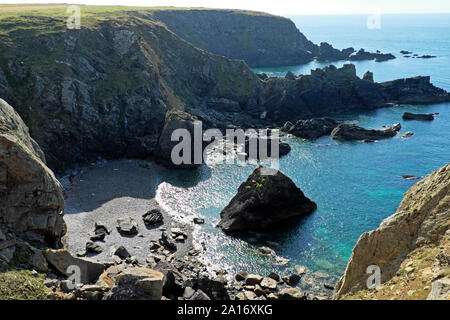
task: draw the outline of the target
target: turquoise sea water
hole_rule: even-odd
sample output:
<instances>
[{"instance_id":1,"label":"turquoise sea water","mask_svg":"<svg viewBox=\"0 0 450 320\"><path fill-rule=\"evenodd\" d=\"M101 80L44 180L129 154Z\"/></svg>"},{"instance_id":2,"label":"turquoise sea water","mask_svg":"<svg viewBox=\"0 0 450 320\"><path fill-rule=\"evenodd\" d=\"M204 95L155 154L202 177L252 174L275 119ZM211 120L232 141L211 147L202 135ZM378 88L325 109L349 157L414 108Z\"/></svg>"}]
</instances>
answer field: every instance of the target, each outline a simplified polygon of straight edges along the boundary
<instances>
[{"instance_id":1,"label":"turquoise sea water","mask_svg":"<svg viewBox=\"0 0 450 320\"><path fill-rule=\"evenodd\" d=\"M404 194L416 181L404 180L401 176L406 174L425 176L450 161L450 104L438 104L429 106L400 106L359 113L335 114L334 119L357 121L362 127L375 128L399 122L404 126L397 137L370 144L356 142L340 143L324 137L314 142L307 142L294 138L288 141L292 147L291 153L282 159L280 169L294 181L318 206L318 210L297 223L272 230L269 234L251 234L246 240L226 236L215 226L219 220L219 213L236 193L238 187L253 170L253 166L221 165L207 167L191 172L186 171L172 172L158 188L157 197L159 202L174 213L184 216L204 216L206 224L197 228L196 235L199 242L203 241L207 249L207 256L216 269L223 268L232 271L243 269L249 272L266 273L274 269L282 271L286 266L280 266L279 261L262 257L253 250L259 246L268 245L280 256L291 260L287 267L299 264L304 265L314 271L323 271L335 276L341 276L353 248L361 233L377 228L381 221L395 212ZM439 55L437 59L424 60L404 58L397 54L398 58L390 62L376 63L371 61L357 63L357 70L360 75L368 70L373 70L378 81L418 75L431 75L435 84L450 91L450 16L422 17L396 19L383 17L381 30L358 30L357 26L361 21L365 27L364 17L293 17L296 24L309 38L316 42L325 40L340 48L351 46L396 53L402 49L424 54ZM404 111L440 114L433 122L403 121L400 117ZM278 75L290 69L300 74L320 64L313 62L308 65L281 69L264 70ZM405 140L400 137L405 131L414 131L414 136Z\"/></svg>"}]
</instances>

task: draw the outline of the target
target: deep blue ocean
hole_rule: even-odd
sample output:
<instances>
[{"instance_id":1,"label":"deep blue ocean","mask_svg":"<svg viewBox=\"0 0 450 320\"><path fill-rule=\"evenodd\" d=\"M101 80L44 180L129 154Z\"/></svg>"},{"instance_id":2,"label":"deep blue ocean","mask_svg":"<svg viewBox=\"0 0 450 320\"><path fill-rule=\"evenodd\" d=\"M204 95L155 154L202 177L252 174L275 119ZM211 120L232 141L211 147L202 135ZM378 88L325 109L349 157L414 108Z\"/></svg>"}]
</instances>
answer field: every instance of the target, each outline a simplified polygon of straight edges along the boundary
<instances>
[{"instance_id":1,"label":"deep blue ocean","mask_svg":"<svg viewBox=\"0 0 450 320\"><path fill-rule=\"evenodd\" d=\"M278 260L265 258L254 252L258 246L265 245L274 249L279 256L291 260L287 266L304 265L314 271L325 272L334 276L341 276L355 244L362 233L377 228L381 221L395 212L405 192L416 182L403 179L402 175L424 176L450 162L450 103L426 106L401 106L360 113L333 114L336 119L354 121L367 128L378 128L400 122L403 128L397 137L370 144L356 142L340 143L324 137L314 142L307 142L294 138L288 141L292 147L291 153L282 159L280 169L294 181L319 206L316 211L299 222L285 227L271 230L268 234L251 234L247 239L238 239L226 236L215 226L219 220L219 213L236 193L238 187L253 170L253 166L218 165L191 172L184 171L172 172L158 188L157 197L160 203L175 214L186 217L202 216L207 220L205 225L196 227L197 244L203 241L213 268L234 271L242 269L263 274L276 269L282 272L286 266L281 266ZM435 85L450 91L450 15L381 15L381 30L369 30L366 26L367 16L313 16L291 17L298 27L308 38L316 43L327 41L337 48L354 47L393 53L398 59L380 63L369 61L355 63L359 76L369 70L373 72L376 82L420 75L430 75ZM308 74L310 69L324 66L329 64L312 62L307 65L254 70L267 72L272 76L282 76L289 70L297 74ZM423 113L440 113L433 122L403 121L401 117L404 111ZM436 59L423 59L403 58L399 50L407 50L415 53L437 55ZM407 131L414 131L414 136L404 140L400 136ZM345 62L333 63L339 67Z\"/></svg>"}]
</instances>

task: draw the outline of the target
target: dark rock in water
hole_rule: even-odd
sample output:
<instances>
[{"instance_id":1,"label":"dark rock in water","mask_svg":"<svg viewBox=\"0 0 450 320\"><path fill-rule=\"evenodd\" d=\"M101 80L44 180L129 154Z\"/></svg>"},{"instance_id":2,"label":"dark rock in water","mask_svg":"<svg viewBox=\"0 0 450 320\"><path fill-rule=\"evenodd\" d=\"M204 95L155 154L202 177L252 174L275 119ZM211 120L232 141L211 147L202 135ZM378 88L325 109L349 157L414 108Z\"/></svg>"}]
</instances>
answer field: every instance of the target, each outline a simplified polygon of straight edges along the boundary
<instances>
[{"instance_id":1,"label":"dark rock in water","mask_svg":"<svg viewBox=\"0 0 450 320\"><path fill-rule=\"evenodd\" d=\"M353 55L352 54L349 58L350 61L373 60L377 62L381 62L397 58L395 56L391 54L375 53L368 52L361 48L358 52Z\"/></svg>"},{"instance_id":2,"label":"dark rock in water","mask_svg":"<svg viewBox=\"0 0 450 320\"><path fill-rule=\"evenodd\" d=\"M272 144L279 142L278 143L278 154L280 157L288 154L292 150L289 144L280 141L280 140L276 141L276 139L268 137L263 138L250 136L250 137L247 136L245 140L245 147L244 151L247 155L245 160L262 160L272 156ZM267 153L265 154L262 153L261 145L265 144L266 146Z\"/></svg>"},{"instance_id":3,"label":"dark rock in water","mask_svg":"<svg viewBox=\"0 0 450 320\"><path fill-rule=\"evenodd\" d=\"M401 50L400 53L405 55L406 54L411 54L414 53L409 51L403 50Z\"/></svg>"},{"instance_id":4,"label":"dark rock in water","mask_svg":"<svg viewBox=\"0 0 450 320\"><path fill-rule=\"evenodd\" d=\"M369 81L373 83L374 82L373 73L369 71L367 71L363 76L363 80L365 80Z\"/></svg>"},{"instance_id":5,"label":"dark rock in water","mask_svg":"<svg viewBox=\"0 0 450 320\"><path fill-rule=\"evenodd\" d=\"M408 112L405 112L402 117L405 120L424 120L429 121L434 120L434 115L432 114L416 114Z\"/></svg>"},{"instance_id":6,"label":"dark rock in water","mask_svg":"<svg viewBox=\"0 0 450 320\"><path fill-rule=\"evenodd\" d=\"M404 139L408 138L414 135L414 133L410 131L408 131L404 133L401 137Z\"/></svg>"},{"instance_id":7,"label":"dark rock in water","mask_svg":"<svg viewBox=\"0 0 450 320\"><path fill-rule=\"evenodd\" d=\"M195 224L204 224L205 222L206 221L202 218L194 218L193 221Z\"/></svg>"},{"instance_id":8,"label":"dark rock in water","mask_svg":"<svg viewBox=\"0 0 450 320\"><path fill-rule=\"evenodd\" d=\"M367 142L389 138L394 137L398 132L401 128L401 124L396 124L391 127L386 128L381 130L373 130L365 129L354 124L340 124L332 131L331 135L333 139L338 140L346 140L350 141L355 140L365 141Z\"/></svg>"},{"instance_id":9,"label":"dark rock in water","mask_svg":"<svg viewBox=\"0 0 450 320\"><path fill-rule=\"evenodd\" d=\"M349 56L355 52L354 48L348 48L341 51L337 49L336 49L331 45L326 42L322 42L318 48L317 57L316 57L318 61L332 61L345 60L349 58Z\"/></svg>"},{"instance_id":10,"label":"dark rock in water","mask_svg":"<svg viewBox=\"0 0 450 320\"><path fill-rule=\"evenodd\" d=\"M95 243L90 241L86 243L86 251L90 253L93 253L98 254L102 252L103 252L103 248L97 243Z\"/></svg>"},{"instance_id":11,"label":"dark rock in water","mask_svg":"<svg viewBox=\"0 0 450 320\"><path fill-rule=\"evenodd\" d=\"M120 234L129 235L136 235L138 232L138 225L137 221L130 217L125 217L117 220L116 227L118 231Z\"/></svg>"},{"instance_id":12,"label":"dark rock in water","mask_svg":"<svg viewBox=\"0 0 450 320\"><path fill-rule=\"evenodd\" d=\"M164 125L158 143L158 151L155 155L158 162L168 167L184 169L189 168L194 168L201 165L202 160L201 158L199 164L194 164L194 138L195 124L198 119L195 117L183 111L173 109L167 112ZM185 129L189 133L190 143L186 143L191 146L191 155L186 155L186 159L183 159L182 163L174 163L171 154L174 147L179 144L182 139L179 141L171 141L172 133L178 129ZM180 152L180 157L184 155Z\"/></svg>"},{"instance_id":13,"label":"dark rock in water","mask_svg":"<svg viewBox=\"0 0 450 320\"><path fill-rule=\"evenodd\" d=\"M143 215L143 219L145 224L148 226L152 226L157 225L163 223L163 216L160 210L158 209L153 209Z\"/></svg>"},{"instance_id":14,"label":"dark rock in water","mask_svg":"<svg viewBox=\"0 0 450 320\"><path fill-rule=\"evenodd\" d=\"M402 178L408 180L418 180L422 178L420 177L419 177L412 175L403 175Z\"/></svg>"},{"instance_id":15,"label":"dark rock in water","mask_svg":"<svg viewBox=\"0 0 450 320\"><path fill-rule=\"evenodd\" d=\"M416 58L428 59L432 58L436 58L436 56L430 55L421 55L423 56L419 56Z\"/></svg>"},{"instance_id":16,"label":"dark rock in water","mask_svg":"<svg viewBox=\"0 0 450 320\"><path fill-rule=\"evenodd\" d=\"M312 201L304 196L303 192L289 178L278 170L259 167L250 175L246 182L241 184L236 195L221 213L221 220L218 225L225 232L229 233L253 230L265 229L278 222L294 217L299 217L310 213L316 209L317 205Z\"/></svg>"},{"instance_id":17,"label":"dark rock in water","mask_svg":"<svg viewBox=\"0 0 450 320\"><path fill-rule=\"evenodd\" d=\"M335 120L327 118L316 118L318 119L301 120L297 121L289 130L288 133L304 139L314 140L322 136L330 134L333 130L338 124Z\"/></svg>"}]
</instances>

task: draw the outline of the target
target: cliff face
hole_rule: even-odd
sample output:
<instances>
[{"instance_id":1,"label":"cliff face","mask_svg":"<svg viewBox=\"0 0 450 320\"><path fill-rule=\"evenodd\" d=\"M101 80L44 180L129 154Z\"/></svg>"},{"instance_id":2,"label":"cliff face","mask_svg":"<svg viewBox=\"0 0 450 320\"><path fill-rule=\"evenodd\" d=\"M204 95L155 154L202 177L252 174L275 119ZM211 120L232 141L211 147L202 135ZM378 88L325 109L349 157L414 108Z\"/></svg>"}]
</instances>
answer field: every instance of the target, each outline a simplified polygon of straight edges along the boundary
<instances>
[{"instance_id":1,"label":"cliff face","mask_svg":"<svg viewBox=\"0 0 450 320\"><path fill-rule=\"evenodd\" d=\"M57 244L65 231L65 225L63 220L64 204L61 185L45 164L45 159L41 150L34 140L29 136L28 129L14 109L0 98L0 235L11 232L24 239L36 244L53 246ZM0 237L0 243L4 240Z\"/></svg>"},{"instance_id":2,"label":"cliff face","mask_svg":"<svg viewBox=\"0 0 450 320\"><path fill-rule=\"evenodd\" d=\"M54 21L49 18L31 19L32 28L17 23L15 31L8 31L8 24L3 22L0 26L5 32L0 39L2 49L0 63L0 95L14 105L29 127L32 134L44 150L51 168L58 170L76 162L91 161L100 156L110 157L151 155L155 149L160 132L164 124L165 113L171 108L183 108L187 105L204 105L208 99L227 97L245 105L252 101L259 84L257 77L240 61L234 61L202 51L183 40L159 24L129 17L125 19L118 18L79 30L65 30L63 20ZM48 31L48 25L52 23L56 24Z\"/></svg>"},{"instance_id":3,"label":"cliff face","mask_svg":"<svg viewBox=\"0 0 450 320\"><path fill-rule=\"evenodd\" d=\"M335 298L342 298L346 295L353 294L367 289L366 284L367 279L366 268L371 265L377 265L381 270L381 282L385 283L396 275L401 275L400 266L404 264L405 258L416 257L418 250L429 253L447 237L444 243L448 243L448 231L450 227L450 163L429 175L411 188L405 195L396 213L383 221L378 229L363 234L356 245L343 276L336 287ZM449 269L448 246L441 255L443 261L442 265L447 268L446 273L438 272L436 278L448 276ZM414 278L411 274L414 270L414 261L408 261L403 272L408 273L408 281L412 282ZM416 270L416 275L423 275L423 272ZM434 271L428 269L428 275L432 275Z\"/></svg>"},{"instance_id":4,"label":"cliff face","mask_svg":"<svg viewBox=\"0 0 450 320\"><path fill-rule=\"evenodd\" d=\"M297 65L312 61L314 57L313 52L317 47L311 42L298 30L293 22L287 18L254 12L244 12L232 10L200 10L178 11L155 11L145 17L163 22L170 30L197 47L207 51L231 58L244 60L250 67L267 67Z\"/></svg>"},{"instance_id":5,"label":"cliff face","mask_svg":"<svg viewBox=\"0 0 450 320\"><path fill-rule=\"evenodd\" d=\"M95 161L99 156L109 158L154 156L158 141L163 128L167 111L173 108L186 111L203 121L204 127L225 128L229 125L254 128L281 125L288 120L292 121L326 115L331 112L356 108L376 108L390 102L405 101L411 103L420 98L420 103L450 101L450 97L446 92L431 85L428 77L380 84L358 78L353 64L338 69L333 66L312 71L311 75L295 77L260 80L242 60L233 60L198 48L178 36L158 20L167 18L167 22L185 17L190 21L206 19L210 25L198 26L199 37L212 46L220 42L203 33L209 30L219 29L224 34L242 34L233 31L233 19L237 19L235 27L243 26L248 18L248 29L257 21L262 24L262 33L255 29L255 42L262 41L268 46L272 40L284 49L269 50L260 56L272 57L309 46L287 19L241 12L188 10L177 12L162 11L128 12L123 16L90 20L79 30L66 30L66 18L32 17L0 18L0 96L14 106L30 129L31 136L39 143L45 153L50 168L59 172L77 163ZM277 23L285 32L276 32L296 39L284 40L294 44L294 49L277 42L270 30L266 30L260 19L268 24Z\"/></svg>"}]
</instances>

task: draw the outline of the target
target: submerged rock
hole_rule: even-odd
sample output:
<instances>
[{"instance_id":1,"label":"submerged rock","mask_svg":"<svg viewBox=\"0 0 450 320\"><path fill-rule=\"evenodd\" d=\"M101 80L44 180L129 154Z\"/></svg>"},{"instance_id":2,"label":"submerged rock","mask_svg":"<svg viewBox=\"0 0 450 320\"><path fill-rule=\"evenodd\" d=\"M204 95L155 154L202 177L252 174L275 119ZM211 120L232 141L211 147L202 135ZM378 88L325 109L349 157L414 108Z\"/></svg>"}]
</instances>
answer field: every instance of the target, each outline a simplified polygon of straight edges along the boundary
<instances>
[{"instance_id":1,"label":"submerged rock","mask_svg":"<svg viewBox=\"0 0 450 320\"><path fill-rule=\"evenodd\" d=\"M390 138L395 136L401 128L401 124L396 124L391 127L389 127L379 130L371 130L360 127L354 124L339 124L331 133L332 138L336 140L346 140L350 141L355 140L364 140L367 142L373 141Z\"/></svg>"},{"instance_id":2,"label":"submerged rock","mask_svg":"<svg viewBox=\"0 0 450 320\"><path fill-rule=\"evenodd\" d=\"M221 220L218 225L223 231L229 233L252 230L265 229L278 222L294 217L299 217L310 213L316 209L317 205L312 201L304 196L303 192L286 176L282 173L274 169L270 169L259 167L250 175L246 182L242 183L238 190L238 193L221 213Z\"/></svg>"},{"instance_id":3,"label":"submerged rock","mask_svg":"<svg viewBox=\"0 0 450 320\"><path fill-rule=\"evenodd\" d=\"M408 112L405 112L402 117L405 120L424 120L429 121L434 120L434 115L432 114L416 114Z\"/></svg>"}]
</instances>

